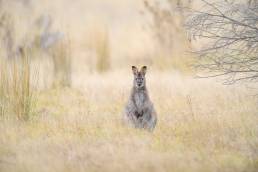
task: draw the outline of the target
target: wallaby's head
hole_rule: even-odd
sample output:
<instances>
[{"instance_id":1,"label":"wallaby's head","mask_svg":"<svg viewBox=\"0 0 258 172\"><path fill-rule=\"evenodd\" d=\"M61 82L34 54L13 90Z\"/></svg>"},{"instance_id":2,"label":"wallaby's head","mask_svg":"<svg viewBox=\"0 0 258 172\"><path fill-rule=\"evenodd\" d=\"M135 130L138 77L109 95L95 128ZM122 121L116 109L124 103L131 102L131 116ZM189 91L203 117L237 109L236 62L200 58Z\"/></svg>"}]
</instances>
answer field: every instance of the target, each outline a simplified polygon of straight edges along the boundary
<instances>
[{"instance_id":1,"label":"wallaby's head","mask_svg":"<svg viewBox=\"0 0 258 172\"><path fill-rule=\"evenodd\" d=\"M134 77L134 87L138 88L142 88L145 87L145 73L146 75L147 67L145 66L143 66L140 71L139 71L137 67L133 66L132 65L132 69Z\"/></svg>"}]
</instances>

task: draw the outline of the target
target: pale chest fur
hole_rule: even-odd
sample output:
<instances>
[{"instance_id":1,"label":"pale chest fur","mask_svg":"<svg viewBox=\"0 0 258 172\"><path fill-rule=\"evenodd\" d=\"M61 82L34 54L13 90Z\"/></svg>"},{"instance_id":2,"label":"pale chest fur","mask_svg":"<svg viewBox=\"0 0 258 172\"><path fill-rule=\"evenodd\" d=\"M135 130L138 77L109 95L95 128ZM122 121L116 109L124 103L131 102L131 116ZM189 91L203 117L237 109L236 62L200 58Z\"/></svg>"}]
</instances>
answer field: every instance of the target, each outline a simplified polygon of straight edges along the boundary
<instances>
[{"instance_id":1,"label":"pale chest fur","mask_svg":"<svg viewBox=\"0 0 258 172\"><path fill-rule=\"evenodd\" d=\"M139 92L135 94L134 95L134 102L137 108L138 109L142 109L145 102L146 96L144 93L145 92Z\"/></svg>"}]
</instances>

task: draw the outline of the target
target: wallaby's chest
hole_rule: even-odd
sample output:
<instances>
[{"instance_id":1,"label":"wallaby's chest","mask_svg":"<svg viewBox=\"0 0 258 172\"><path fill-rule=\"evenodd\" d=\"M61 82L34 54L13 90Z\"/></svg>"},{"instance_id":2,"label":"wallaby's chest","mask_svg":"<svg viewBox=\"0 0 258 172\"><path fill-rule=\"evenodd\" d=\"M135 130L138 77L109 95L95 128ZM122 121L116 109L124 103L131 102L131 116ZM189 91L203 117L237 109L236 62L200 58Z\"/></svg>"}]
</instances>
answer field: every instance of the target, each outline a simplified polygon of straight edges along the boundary
<instances>
[{"instance_id":1,"label":"wallaby's chest","mask_svg":"<svg viewBox=\"0 0 258 172\"><path fill-rule=\"evenodd\" d=\"M137 108L140 109L143 107L146 97L144 93L142 92L141 92L134 94L134 95L133 99L134 97L134 102Z\"/></svg>"}]
</instances>

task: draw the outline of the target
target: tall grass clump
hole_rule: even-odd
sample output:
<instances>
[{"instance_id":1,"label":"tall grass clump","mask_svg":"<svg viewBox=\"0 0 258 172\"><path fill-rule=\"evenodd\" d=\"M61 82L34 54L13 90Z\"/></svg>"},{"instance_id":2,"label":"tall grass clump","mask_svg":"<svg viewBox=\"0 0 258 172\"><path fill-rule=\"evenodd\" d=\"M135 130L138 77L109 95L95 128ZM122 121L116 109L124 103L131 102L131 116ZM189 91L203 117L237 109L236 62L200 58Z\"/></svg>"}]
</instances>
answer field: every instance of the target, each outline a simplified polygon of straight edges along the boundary
<instances>
[{"instance_id":1,"label":"tall grass clump","mask_svg":"<svg viewBox=\"0 0 258 172\"><path fill-rule=\"evenodd\" d=\"M52 50L52 54L54 69L54 78L53 85L54 87L59 86L70 87L71 85L71 71L72 73L71 64L71 53L70 42L68 41L64 41L64 40L60 42L55 46L54 46Z\"/></svg>"},{"instance_id":2,"label":"tall grass clump","mask_svg":"<svg viewBox=\"0 0 258 172\"><path fill-rule=\"evenodd\" d=\"M54 46L52 50L52 54L54 70L54 76L53 87L61 86L66 87L70 87L71 85L71 76L72 72L71 65L71 53L70 42L68 41L64 41L64 40L60 42L55 46Z\"/></svg>"},{"instance_id":3,"label":"tall grass clump","mask_svg":"<svg viewBox=\"0 0 258 172\"><path fill-rule=\"evenodd\" d=\"M108 31L106 30L102 30L97 33L95 39L95 48L97 61L96 62L96 68L98 72L103 72L107 71L110 67L110 45Z\"/></svg>"},{"instance_id":4,"label":"tall grass clump","mask_svg":"<svg viewBox=\"0 0 258 172\"><path fill-rule=\"evenodd\" d=\"M0 59L0 83L1 81L0 88L0 115L3 116L6 114L8 104L7 101L8 103L7 99L8 101L8 96L7 92L6 92L9 86L7 70L6 65L4 60Z\"/></svg>"},{"instance_id":5,"label":"tall grass clump","mask_svg":"<svg viewBox=\"0 0 258 172\"><path fill-rule=\"evenodd\" d=\"M35 81L35 74L33 77L30 67L30 61L28 55L29 54L22 49L20 57L14 57L11 59L6 59L0 58L0 79L1 83L0 90L0 110L1 116L9 118L12 117L23 120L28 120L31 116L33 114L36 101L35 90L31 83Z\"/></svg>"}]
</instances>

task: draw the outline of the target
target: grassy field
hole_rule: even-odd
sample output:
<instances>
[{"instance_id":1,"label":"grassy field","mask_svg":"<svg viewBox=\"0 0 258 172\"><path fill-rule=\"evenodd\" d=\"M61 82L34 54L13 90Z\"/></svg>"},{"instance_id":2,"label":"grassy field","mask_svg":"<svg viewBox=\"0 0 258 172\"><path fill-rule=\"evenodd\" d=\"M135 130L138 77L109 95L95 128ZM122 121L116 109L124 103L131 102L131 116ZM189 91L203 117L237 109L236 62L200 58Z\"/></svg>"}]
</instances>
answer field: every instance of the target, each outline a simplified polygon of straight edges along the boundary
<instances>
[{"instance_id":1,"label":"grassy field","mask_svg":"<svg viewBox=\"0 0 258 172\"><path fill-rule=\"evenodd\" d=\"M164 172L258 172L258 104L257 89L246 88L244 84L224 85L216 79L195 79L195 72L188 67L193 61L192 54L188 53L190 48L194 46L186 40L186 35L178 17L173 18L174 25L171 31L171 47L165 47L155 39L155 29L160 29L159 24L149 27L151 16L139 12L144 10L143 0L94 0L79 0L75 1L65 0L38 1L28 0L0 1L0 161L0 172L90 172L117 171L130 172L135 171L145 172L149 171ZM131 66L148 65L148 70L146 75L149 92L157 112L158 122L153 133L125 126L122 121L123 110L130 93L133 81ZM42 47L42 38L52 35L56 35L61 38L47 48ZM56 37L50 37L50 43Z\"/></svg>"},{"instance_id":2,"label":"grassy field","mask_svg":"<svg viewBox=\"0 0 258 172\"><path fill-rule=\"evenodd\" d=\"M223 86L211 80L200 80L178 74L174 72L161 72L149 71L147 75L147 83L149 87L150 94L158 113L158 124L153 133L131 128L124 126L121 120L124 105L129 94L132 82L132 75L129 67L128 71L109 72L101 75L95 74L78 77L73 83L73 88L59 88L37 91L37 102L34 115L29 121L1 118L0 125L0 171L38 172L91 171L206 171L258 171L258 128L257 123L258 117L257 100L250 95L250 91L240 86Z\"/></svg>"}]
</instances>

